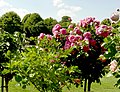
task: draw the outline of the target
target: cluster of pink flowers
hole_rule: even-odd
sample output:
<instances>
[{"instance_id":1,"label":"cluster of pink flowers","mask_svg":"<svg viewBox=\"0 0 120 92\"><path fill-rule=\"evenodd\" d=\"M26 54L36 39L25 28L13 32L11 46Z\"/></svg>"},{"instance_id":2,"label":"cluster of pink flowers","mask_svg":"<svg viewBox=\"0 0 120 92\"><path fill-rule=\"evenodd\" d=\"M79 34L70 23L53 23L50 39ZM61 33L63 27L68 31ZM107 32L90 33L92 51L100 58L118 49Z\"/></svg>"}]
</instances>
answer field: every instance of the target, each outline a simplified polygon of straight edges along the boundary
<instances>
[{"instance_id":1,"label":"cluster of pink flowers","mask_svg":"<svg viewBox=\"0 0 120 92\"><path fill-rule=\"evenodd\" d=\"M111 33L112 27L111 26L101 25L98 27L96 27L96 34L101 36L106 37Z\"/></svg>"},{"instance_id":2,"label":"cluster of pink flowers","mask_svg":"<svg viewBox=\"0 0 120 92\"><path fill-rule=\"evenodd\" d=\"M60 38L61 33L62 35L66 35L67 33L66 29L61 27L61 25L57 24L53 27L52 32L53 33L55 38Z\"/></svg>"},{"instance_id":3,"label":"cluster of pink flowers","mask_svg":"<svg viewBox=\"0 0 120 92\"><path fill-rule=\"evenodd\" d=\"M88 54L88 52L93 50L94 51L98 49L101 49L102 53L100 54L102 54L107 50L103 48L105 47L104 46L98 47L97 44L102 44L102 40L100 43L100 41L98 42L96 38L102 37L103 38L108 37L106 36L110 35L112 28L111 26L104 25L100 25L100 22L91 17L89 17L87 18L79 21L81 22L75 27L71 23L68 27L68 29L62 28L63 27L59 24L56 24L53 28L52 30L53 36L48 34L46 36L44 33L40 33L40 35L38 37L39 40L43 39L45 36L48 40L52 40L53 37L60 40L57 41L60 41L64 44L62 45L64 50L68 49L72 47L78 47L85 52L87 52ZM102 58L101 57L103 57L104 56L100 56L100 62L101 61L104 62L107 60Z\"/></svg>"},{"instance_id":4,"label":"cluster of pink flowers","mask_svg":"<svg viewBox=\"0 0 120 92\"><path fill-rule=\"evenodd\" d=\"M60 38L60 35L66 35L63 37L67 37L66 38L65 44L63 48L65 49L69 49L71 47L76 46L80 46L83 50L84 52L88 52L90 50L90 46L94 46L95 48L96 43L97 43L93 36L93 33L90 32L92 31L85 31L79 28L83 27L83 28L88 26L89 24L90 26L94 25L95 34L94 35L96 34L96 36L98 36L107 37L110 33L112 29L112 27L111 26L101 25L100 26L100 22L91 17L89 17L87 18L79 21L81 22L75 27L74 27L71 23L68 27L69 32L66 31L66 29L61 27L61 25L57 24L53 27L52 32L54 37L58 39Z\"/></svg>"},{"instance_id":5,"label":"cluster of pink flowers","mask_svg":"<svg viewBox=\"0 0 120 92\"><path fill-rule=\"evenodd\" d=\"M41 40L46 36L48 40L52 40L53 36L49 34L45 35L44 33L40 33L40 35L38 37L39 40Z\"/></svg>"},{"instance_id":6,"label":"cluster of pink flowers","mask_svg":"<svg viewBox=\"0 0 120 92\"><path fill-rule=\"evenodd\" d=\"M88 17L82 20L80 20L79 26L82 27L86 27L92 23L96 24L94 25L96 26L100 24L100 22L95 20L96 19L92 17Z\"/></svg>"}]
</instances>

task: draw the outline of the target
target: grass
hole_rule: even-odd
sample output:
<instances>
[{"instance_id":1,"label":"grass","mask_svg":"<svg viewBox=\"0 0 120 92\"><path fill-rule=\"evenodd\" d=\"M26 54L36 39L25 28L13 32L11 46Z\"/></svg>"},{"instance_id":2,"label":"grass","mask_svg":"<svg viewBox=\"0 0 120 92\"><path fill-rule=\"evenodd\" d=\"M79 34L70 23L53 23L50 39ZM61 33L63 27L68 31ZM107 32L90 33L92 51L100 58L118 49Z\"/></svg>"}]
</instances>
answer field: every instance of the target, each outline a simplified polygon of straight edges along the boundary
<instances>
[{"instance_id":1,"label":"grass","mask_svg":"<svg viewBox=\"0 0 120 92\"><path fill-rule=\"evenodd\" d=\"M98 83L93 83L92 85L91 92L120 92L120 88L119 90L116 86L115 88L114 85L117 80L118 79L116 79L113 77L105 77L101 79L101 85ZM80 88L75 88L75 86L71 86L73 87L69 90L65 89L67 88L62 89L65 90L62 92L83 92L83 88L79 87Z\"/></svg>"},{"instance_id":2,"label":"grass","mask_svg":"<svg viewBox=\"0 0 120 92\"><path fill-rule=\"evenodd\" d=\"M22 89L22 87L18 85L19 84L15 81L13 80L9 82L9 92L40 92L38 91L37 90L33 85L27 86L27 88L26 89ZM0 79L0 85L1 87L1 77ZM0 92L1 92L1 88L0 88ZM5 90L4 92L6 92Z\"/></svg>"},{"instance_id":3,"label":"grass","mask_svg":"<svg viewBox=\"0 0 120 92\"><path fill-rule=\"evenodd\" d=\"M115 83L117 79L116 79L113 77L105 77L101 79L101 81L102 85L101 85L97 83L93 83L92 85L91 92L120 92L120 89L119 89L115 87L114 86ZM35 89L33 85L29 86L25 89L23 89L19 86L17 84L13 79L11 82L10 80L9 87L9 92L40 92L36 90L36 87ZM65 87L63 88L63 92L83 92L83 88L82 87L76 88L73 84L70 90L69 90ZM0 80L0 87L1 85L1 78Z\"/></svg>"}]
</instances>

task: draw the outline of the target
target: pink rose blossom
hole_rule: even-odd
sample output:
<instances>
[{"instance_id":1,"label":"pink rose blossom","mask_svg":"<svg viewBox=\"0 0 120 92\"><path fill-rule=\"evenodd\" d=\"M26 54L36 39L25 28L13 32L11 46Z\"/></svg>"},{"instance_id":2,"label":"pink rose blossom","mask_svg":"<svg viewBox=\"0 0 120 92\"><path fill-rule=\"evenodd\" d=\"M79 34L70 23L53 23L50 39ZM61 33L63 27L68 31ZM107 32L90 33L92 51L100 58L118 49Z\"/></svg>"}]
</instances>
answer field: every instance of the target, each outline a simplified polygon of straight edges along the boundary
<instances>
[{"instance_id":1,"label":"pink rose blossom","mask_svg":"<svg viewBox=\"0 0 120 92\"><path fill-rule=\"evenodd\" d=\"M86 27L87 26L87 22L84 20L80 20L79 26L82 27Z\"/></svg>"},{"instance_id":2,"label":"pink rose blossom","mask_svg":"<svg viewBox=\"0 0 120 92\"><path fill-rule=\"evenodd\" d=\"M85 44L89 44L90 43L90 39L85 37L83 40L85 43Z\"/></svg>"},{"instance_id":3,"label":"pink rose blossom","mask_svg":"<svg viewBox=\"0 0 120 92\"><path fill-rule=\"evenodd\" d=\"M45 35L44 33L40 33L40 36L39 34L38 39L43 39Z\"/></svg>"},{"instance_id":4,"label":"pink rose blossom","mask_svg":"<svg viewBox=\"0 0 120 92\"><path fill-rule=\"evenodd\" d=\"M83 37L87 38L91 38L91 36L92 36L90 32L85 32L83 35Z\"/></svg>"},{"instance_id":5,"label":"pink rose blossom","mask_svg":"<svg viewBox=\"0 0 120 92\"><path fill-rule=\"evenodd\" d=\"M85 19L88 24L91 24L89 23L94 22L95 18L89 17L88 17Z\"/></svg>"},{"instance_id":6,"label":"pink rose blossom","mask_svg":"<svg viewBox=\"0 0 120 92\"><path fill-rule=\"evenodd\" d=\"M94 23L94 25L97 26L95 27L100 26L100 21L95 20Z\"/></svg>"},{"instance_id":7,"label":"pink rose blossom","mask_svg":"<svg viewBox=\"0 0 120 92\"><path fill-rule=\"evenodd\" d=\"M78 27L75 27L73 31L77 34L79 35L83 34L82 33Z\"/></svg>"},{"instance_id":8,"label":"pink rose blossom","mask_svg":"<svg viewBox=\"0 0 120 92\"><path fill-rule=\"evenodd\" d=\"M74 31L70 31L70 35L73 35L74 33Z\"/></svg>"},{"instance_id":9,"label":"pink rose blossom","mask_svg":"<svg viewBox=\"0 0 120 92\"><path fill-rule=\"evenodd\" d=\"M95 21L95 19L96 18L88 17L82 20L80 20L79 26L81 27L85 27L89 25L91 23Z\"/></svg>"},{"instance_id":10,"label":"pink rose blossom","mask_svg":"<svg viewBox=\"0 0 120 92\"><path fill-rule=\"evenodd\" d=\"M76 41L82 40L83 39L82 36L78 35L75 36Z\"/></svg>"},{"instance_id":11,"label":"pink rose blossom","mask_svg":"<svg viewBox=\"0 0 120 92\"><path fill-rule=\"evenodd\" d=\"M68 34L67 33L66 29L65 28L61 28L63 29L60 29L60 33L64 35Z\"/></svg>"},{"instance_id":12,"label":"pink rose blossom","mask_svg":"<svg viewBox=\"0 0 120 92\"><path fill-rule=\"evenodd\" d=\"M49 40L52 40L52 35L48 35L50 34L46 35Z\"/></svg>"},{"instance_id":13,"label":"pink rose blossom","mask_svg":"<svg viewBox=\"0 0 120 92\"><path fill-rule=\"evenodd\" d=\"M106 37L111 33L112 27L110 26L102 25L96 28L96 34L101 36Z\"/></svg>"},{"instance_id":14,"label":"pink rose blossom","mask_svg":"<svg viewBox=\"0 0 120 92\"><path fill-rule=\"evenodd\" d=\"M70 24L68 27L68 29L73 29L74 28L73 24Z\"/></svg>"},{"instance_id":15,"label":"pink rose blossom","mask_svg":"<svg viewBox=\"0 0 120 92\"><path fill-rule=\"evenodd\" d=\"M107 26L108 25L101 25L101 28L105 28L106 30Z\"/></svg>"},{"instance_id":16,"label":"pink rose blossom","mask_svg":"<svg viewBox=\"0 0 120 92\"><path fill-rule=\"evenodd\" d=\"M57 31L59 31L61 29L61 25L59 24L57 24L53 27L52 32Z\"/></svg>"},{"instance_id":17,"label":"pink rose blossom","mask_svg":"<svg viewBox=\"0 0 120 92\"><path fill-rule=\"evenodd\" d=\"M101 35L104 31L105 30L101 27L97 27L99 28L96 28L96 33L97 35Z\"/></svg>"},{"instance_id":18,"label":"pink rose blossom","mask_svg":"<svg viewBox=\"0 0 120 92\"><path fill-rule=\"evenodd\" d=\"M63 49L65 49L65 50L70 48L71 46L71 42L67 41L66 41L64 46Z\"/></svg>"},{"instance_id":19,"label":"pink rose blossom","mask_svg":"<svg viewBox=\"0 0 120 92\"><path fill-rule=\"evenodd\" d=\"M71 47L75 46L75 44L73 43L71 43Z\"/></svg>"},{"instance_id":20,"label":"pink rose blossom","mask_svg":"<svg viewBox=\"0 0 120 92\"><path fill-rule=\"evenodd\" d=\"M76 38L75 35L69 35L69 37L68 38L70 42L75 42Z\"/></svg>"},{"instance_id":21,"label":"pink rose blossom","mask_svg":"<svg viewBox=\"0 0 120 92\"><path fill-rule=\"evenodd\" d=\"M53 34L55 38L59 38L60 33L58 31L54 31Z\"/></svg>"}]
</instances>

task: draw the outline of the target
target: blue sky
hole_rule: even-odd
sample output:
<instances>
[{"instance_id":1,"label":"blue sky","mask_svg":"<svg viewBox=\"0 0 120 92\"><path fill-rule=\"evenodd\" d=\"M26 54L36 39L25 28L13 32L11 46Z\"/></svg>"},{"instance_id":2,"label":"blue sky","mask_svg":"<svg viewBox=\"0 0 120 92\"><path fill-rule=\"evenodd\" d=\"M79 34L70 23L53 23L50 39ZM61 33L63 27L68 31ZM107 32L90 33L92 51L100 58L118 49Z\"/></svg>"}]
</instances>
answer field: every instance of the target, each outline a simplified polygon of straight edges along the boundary
<instances>
[{"instance_id":1,"label":"blue sky","mask_svg":"<svg viewBox=\"0 0 120 92\"><path fill-rule=\"evenodd\" d=\"M70 16L74 22L79 22L79 20L89 16L96 17L96 19L101 20L106 19L104 18L109 18L111 16L112 12L116 11L117 8L120 8L120 0L0 0L0 16L5 13L9 11L15 11L22 19L25 14L26 14L35 12L40 14L41 17L45 19L46 18L51 17L58 20L58 21L62 19L60 18L65 15Z\"/></svg>"}]
</instances>

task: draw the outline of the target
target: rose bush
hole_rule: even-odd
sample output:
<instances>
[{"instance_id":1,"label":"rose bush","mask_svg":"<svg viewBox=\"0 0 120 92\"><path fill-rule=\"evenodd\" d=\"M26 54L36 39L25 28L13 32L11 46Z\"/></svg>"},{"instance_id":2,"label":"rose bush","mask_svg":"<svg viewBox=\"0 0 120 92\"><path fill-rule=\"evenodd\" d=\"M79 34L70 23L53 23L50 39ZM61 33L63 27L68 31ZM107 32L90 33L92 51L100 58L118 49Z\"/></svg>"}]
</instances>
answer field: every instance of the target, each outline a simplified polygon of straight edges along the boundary
<instances>
[{"instance_id":1,"label":"rose bush","mask_svg":"<svg viewBox=\"0 0 120 92\"><path fill-rule=\"evenodd\" d=\"M60 58L65 58L71 51L71 49L64 51L64 50L59 47L61 47L61 43L56 41L52 36L53 35L46 35L43 33L41 33L38 37L36 41L36 47L35 45L31 46L25 46L23 51L21 53L17 53L15 58L12 59L14 59L12 63L13 68L12 66L13 71L15 71L17 75L15 76L15 80L23 87L21 88L26 88L27 85L33 84L36 89L41 92L62 92L62 87L66 85L67 85L68 81L66 80L70 77L65 73L69 70L73 72L78 68L73 66L69 68L68 69L65 65L64 67L64 62L62 62L61 63Z\"/></svg>"},{"instance_id":2,"label":"rose bush","mask_svg":"<svg viewBox=\"0 0 120 92\"><path fill-rule=\"evenodd\" d=\"M55 91L61 92L62 88L60 88L70 83L74 84L77 86L82 85L82 87L84 82L84 92L86 92L87 83L88 81L88 91L90 91L91 85L94 82L100 82L100 78L104 76L109 70L108 69L110 64L112 65L111 61L115 59L114 56L117 52L116 47L116 43L112 42L115 35L116 29L119 24L118 25L114 24L109 25L104 22L100 23L101 22L95 19L96 18L89 17L82 20L75 26L70 25L67 29L63 28L60 24L56 24L53 28L52 31L53 35L52 35L41 33L38 37L36 42L39 43L35 46L33 46L25 47L24 51L18 55L16 55L20 57L15 58L14 62L13 63L13 68L18 74L15 78L23 87L24 89L28 84L32 83L39 91L48 92L46 91L57 92ZM114 42L116 39L115 37Z\"/></svg>"},{"instance_id":3,"label":"rose bush","mask_svg":"<svg viewBox=\"0 0 120 92\"><path fill-rule=\"evenodd\" d=\"M100 78L107 72L105 68L106 67L107 67L111 60L109 59L111 58L107 58L103 55L108 51L108 49L104 47L104 39L112 35L112 30L113 30L112 26L109 26L101 24L100 21L95 20L95 18L89 17L79 21L81 22L73 28L70 27L71 25L65 30L64 28L64 34L59 31L63 29L62 28L61 25L57 24L54 26L52 31L53 33L54 39L55 37L57 42L58 41L62 43L62 45L61 47L65 50L69 50L67 49L73 48L73 49L69 55L65 58L61 58L61 62L64 61L65 63L64 65L68 67L73 66L77 66L79 70L78 72L70 73L68 70L67 74L70 76L74 76L74 79L80 79L81 81L81 83L75 83L77 85L82 84L82 81L85 81L85 84L84 91L86 91L86 84L88 80L88 91L90 91L91 83L96 81L99 82L100 82ZM74 83L71 79L68 80L72 83Z\"/></svg>"},{"instance_id":4,"label":"rose bush","mask_svg":"<svg viewBox=\"0 0 120 92\"><path fill-rule=\"evenodd\" d=\"M113 34L112 35L104 39L106 49L107 47L108 49L108 51L105 55L106 58L110 58L112 60L110 64L110 70L113 74L118 80L116 84L114 85L117 86L120 88L120 20L117 20L115 23L113 19L111 19L112 21L108 24L111 25L113 28L112 32ZM120 16L118 15L117 15L118 17ZM116 17L115 15L114 17Z\"/></svg>"}]
</instances>

